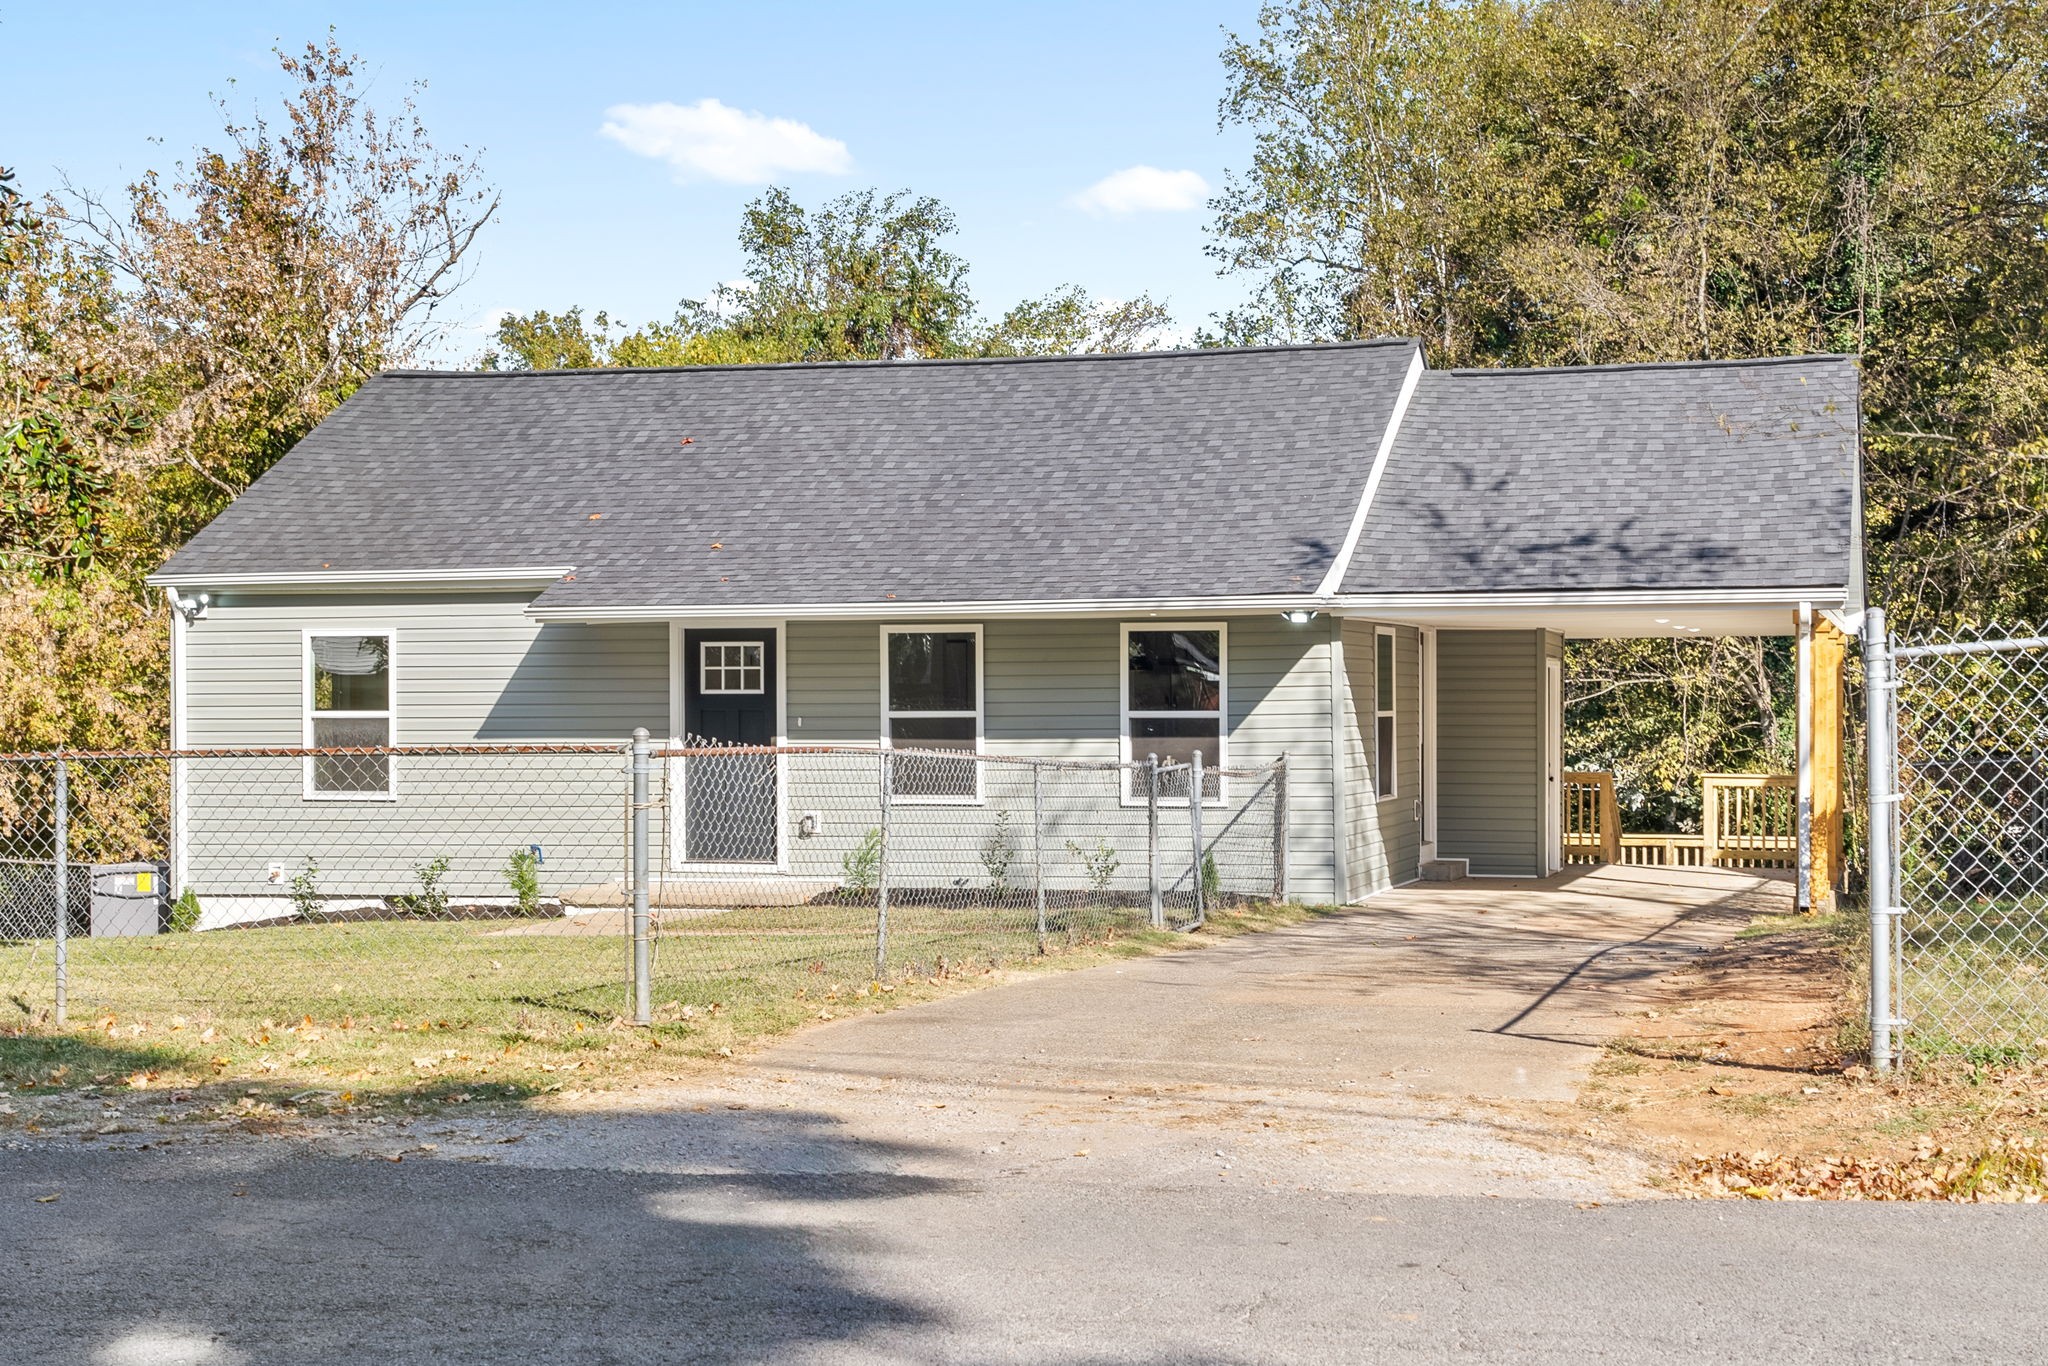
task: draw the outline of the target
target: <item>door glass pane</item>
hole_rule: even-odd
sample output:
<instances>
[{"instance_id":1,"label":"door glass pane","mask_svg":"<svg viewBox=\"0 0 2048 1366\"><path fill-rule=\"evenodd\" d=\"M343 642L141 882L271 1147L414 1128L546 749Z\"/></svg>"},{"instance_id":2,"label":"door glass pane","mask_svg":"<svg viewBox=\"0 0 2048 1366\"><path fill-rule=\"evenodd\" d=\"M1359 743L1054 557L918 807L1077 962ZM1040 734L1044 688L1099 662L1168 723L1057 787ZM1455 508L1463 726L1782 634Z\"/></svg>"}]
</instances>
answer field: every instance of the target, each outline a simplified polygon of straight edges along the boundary
<instances>
[{"instance_id":1,"label":"door glass pane","mask_svg":"<svg viewBox=\"0 0 2048 1366\"><path fill-rule=\"evenodd\" d=\"M1392 710L1395 704L1395 668L1394 637L1387 635L1377 635L1376 639L1377 645L1377 662L1376 680L1377 694L1376 707L1380 710Z\"/></svg>"},{"instance_id":2,"label":"door glass pane","mask_svg":"<svg viewBox=\"0 0 2048 1366\"><path fill-rule=\"evenodd\" d=\"M315 711L381 711L389 709L390 638L383 636L319 636L312 638L311 651L314 672L313 703Z\"/></svg>"},{"instance_id":3,"label":"door glass pane","mask_svg":"<svg viewBox=\"0 0 2048 1366\"><path fill-rule=\"evenodd\" d=\"M1204 799L1220 796L1220 778L1215 774L1220 750L1220 721L1216 718L1133 718L1130 722L1132 759L1142 763L1148 755L1157 755L1162 765L1183 766L1161 776L1161 798L1185 800L1190 776L1185 769L1200 750L1205 768ZM1132 779L1132 796L1143 798L1145 774L1134 771Z\"/></svg>"},{"instance_id":4,"label":"door glass pane","mask_svg":"<svg viewBox=\"0 0 2048 1366\"><path fill-rule=\"evenodd\" d=\"M974 711L976 707L975 650L973 633L907 632L888 635L889 710L894 711Z\"/></svg>"},{"instance_id":5,"label":"door glass pane","mask_svg":"<svg viewBox=\"0 0 2048 1366\"><path fill-rule=\"evenodd\" d=\"M1215 711L1220 709L1222 664L1220 632L1210 631L1131 631L1128 638L1129 709L1133 711Z\"/></svg>"},{"instance_id":6,"label":"door glass pane","mask_svg":"<svg viewBox=\"0 0 2048 1366\"><path fill-rule=\"evenodd\" d=\"M390 788L390 755L317 755L312 758L313 788L316 792L351 793L384 793ZM316 719L313 724L313 745L317 749L386 747L390 740L390 721L382 719Z\"/></svg>"},{"instance_id":7,"label":"door glass pane","mask_svg":"<svg viewBox=\"0 0 2048 1366\"><path fill-rule=\"evenodd\" d=\"M1381 797L1395 797L1395 728L1394 719L1390 714L1377 717L1376 748L1377 771L1376 792Z\"/></svg>"},{"instance_id":8,"label":"door glass pane","mask_svg":"<svg viewBox=\"0 0 2048 1366\"><path fill-rule=\"evenodd\" d=\"M971 717L893 718L891 724L891 744L898 749L961 751L963 756L957 759L938 755L898 755L892 757L892 792L898 795L972 797L977 794L977 761L971 757L975 748L976 720Z\"/></svg>"}]
</instances>

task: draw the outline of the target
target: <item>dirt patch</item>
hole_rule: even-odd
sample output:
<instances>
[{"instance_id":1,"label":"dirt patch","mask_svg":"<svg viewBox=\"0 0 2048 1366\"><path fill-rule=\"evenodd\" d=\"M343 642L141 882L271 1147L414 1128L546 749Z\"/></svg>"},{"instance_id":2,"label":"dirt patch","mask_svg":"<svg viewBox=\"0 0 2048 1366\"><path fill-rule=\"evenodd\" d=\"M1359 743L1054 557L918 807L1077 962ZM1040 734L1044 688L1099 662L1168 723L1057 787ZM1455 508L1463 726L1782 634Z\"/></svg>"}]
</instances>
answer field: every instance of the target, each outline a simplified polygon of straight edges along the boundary
<instances>
[{"instance_id":1,"label":"dirt patch","mask_svg":"<svg viewBox=\"0 0 2048 1366\"><path fill-rule=\"evenodd\" d=\"M2048 1176L2035 1150L2048 1140L2048 1070L1950 1061L1873 1079L1855 1051L1855 975L1861 964L1848 925L1838 920L1763 919L1746 935L1669 974L1651 989L1651 1003L1611 1045L1579 1100L1609 1135L1656 1155L1667 1168L1666 1187L1676 1193L1757 1198L2038 1199L2048 1192Z\"/></svg>"}]
</instances>

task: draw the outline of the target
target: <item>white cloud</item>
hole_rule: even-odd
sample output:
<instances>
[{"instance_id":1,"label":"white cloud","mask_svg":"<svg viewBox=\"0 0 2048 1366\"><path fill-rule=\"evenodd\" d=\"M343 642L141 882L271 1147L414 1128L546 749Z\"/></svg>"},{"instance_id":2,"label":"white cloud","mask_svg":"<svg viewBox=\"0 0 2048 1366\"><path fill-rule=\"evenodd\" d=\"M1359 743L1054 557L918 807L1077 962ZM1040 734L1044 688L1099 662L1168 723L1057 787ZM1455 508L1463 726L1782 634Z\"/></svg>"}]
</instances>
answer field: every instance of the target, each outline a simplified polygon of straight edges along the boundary
<instances>
[{"instance_id":1,"label":"white cloud","mask_svg":"<svg viewBox=\"0 0 2048 1366\"><path fill-rule=\"evenodd\" d=\"M1191 170L1168 171L1145 165L1137 165L1110 174L1073 197L1071 202L1083 211L1100 216L1124 216L1141 212L1176 212L1200 208L1210 191L1210 186L1200 174Z\"/></svg>"},{"instance_id":2,"label":"white cloud","mask_svg":"<svg viewBox=\"0 0 2048 1366\"><path fill-rule=\"evenodd\" d=\"M600 132L636 154L668 162L679 181L710 180L736 184L765 184L783 174L844 174L852 169L851 153L842 141L822 135L803 122L735 109L709 96L689 106L668 102L614 105L608 109Z\"/></svg>"}]
</instances>

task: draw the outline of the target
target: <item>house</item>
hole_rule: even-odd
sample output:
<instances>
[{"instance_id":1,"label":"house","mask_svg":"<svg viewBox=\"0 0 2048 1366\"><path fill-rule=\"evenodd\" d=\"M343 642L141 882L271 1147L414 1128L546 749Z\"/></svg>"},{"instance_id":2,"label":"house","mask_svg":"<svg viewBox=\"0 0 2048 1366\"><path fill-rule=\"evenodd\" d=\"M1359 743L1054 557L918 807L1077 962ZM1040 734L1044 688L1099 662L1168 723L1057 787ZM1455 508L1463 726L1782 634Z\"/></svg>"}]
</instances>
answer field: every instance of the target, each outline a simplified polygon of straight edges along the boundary
<instances>
[{"instance_id":1,"label":"house","mask_svg":"<svg viewBox=\"0 0 2048 1366\"><path fill-rule=\"evenodd\" d=\"M514 373L393 372L375 376L151 578L171 600L176 748L620 741L638 726L659 736L1130 760L1150 753L1246 767L1288 758L1287 890L1296 897L1349 901L1433 871L1530 877L1561 866L1561 662L1566 638L1789 634L1815 613L1861 606L1858 368L1843 356L1534 370L1431 371L1413 340L1029 359ZM355 832L445 818L384 761L306 760L304 778L266 799ZM668 853L677 866L801 875L798 793L760 807L753 827ZM268 872L261 810L243 803L235 817L249 844L230 882ZM179 800L188 832L220 804L191 777ZM964 787L936 795L969 807L988 796ZM809 871L839 866L843 850L824 849Z\"/></svg>"}]
</instances>

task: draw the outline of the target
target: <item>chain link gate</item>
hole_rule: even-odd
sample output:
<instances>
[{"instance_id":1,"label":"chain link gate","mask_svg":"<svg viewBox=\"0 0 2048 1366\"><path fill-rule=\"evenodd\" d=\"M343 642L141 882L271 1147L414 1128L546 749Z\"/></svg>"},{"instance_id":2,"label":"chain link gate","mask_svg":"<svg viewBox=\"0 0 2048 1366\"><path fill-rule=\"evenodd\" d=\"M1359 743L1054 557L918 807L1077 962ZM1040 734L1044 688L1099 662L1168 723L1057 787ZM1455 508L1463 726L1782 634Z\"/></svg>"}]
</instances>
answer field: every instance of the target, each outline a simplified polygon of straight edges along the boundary
<instances>
[{"instance_id":1,"label":"chain link gate","mask_svg":"<svg viewBox=\"0 0 2048 1366\"><path fill-rule=\"evenodd\" d=\"M1873 1063L1883 1069L1908 1054L1984 1053L2015 1057L2048 1050L2048 633L2032 627L1967 627L1887 641L1882 612L1872 609L1865 625L1871 769L1871 1023Z\"/></svg>"}]
</instances>

